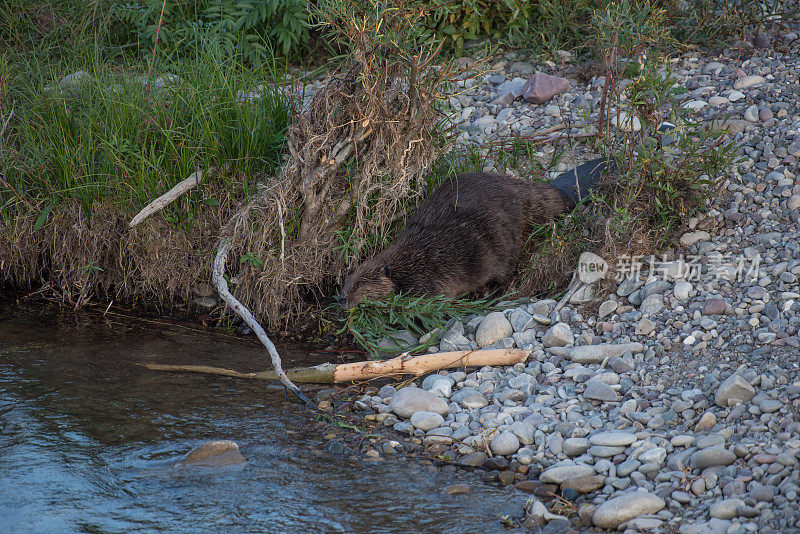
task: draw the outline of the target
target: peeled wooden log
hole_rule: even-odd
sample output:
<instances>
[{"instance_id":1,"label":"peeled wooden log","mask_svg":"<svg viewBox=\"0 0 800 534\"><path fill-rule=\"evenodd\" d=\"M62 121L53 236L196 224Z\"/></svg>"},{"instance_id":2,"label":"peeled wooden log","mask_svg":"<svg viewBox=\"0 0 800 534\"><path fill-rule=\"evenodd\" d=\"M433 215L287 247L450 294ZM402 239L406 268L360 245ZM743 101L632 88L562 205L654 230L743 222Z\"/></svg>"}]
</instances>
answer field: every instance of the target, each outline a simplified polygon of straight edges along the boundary
<instances>
[{"instance_id":1,"label":"peeled wooden log","mask_svg":"<svg viewBox=\"0 0 800 534\"><path fill-rule=\"evenodd\" d=\"M458 351L412 356L402 355L385 361L366 361L342 364L325 363L316 366L291 369L286 369L285 374L292 382L309 383L338 383L384 377L407 375L419 376L437 370L447 368L492 366L502 365L507 366L526 361L532 351L519 349L491 349L476 351ZM152 370L187 372L194 372L252 379L276 380L279 376L272 370L248 373L243 373L223 368L200 365L172 365L147 363L141 365Z\"/></svg>"}]
</instances>

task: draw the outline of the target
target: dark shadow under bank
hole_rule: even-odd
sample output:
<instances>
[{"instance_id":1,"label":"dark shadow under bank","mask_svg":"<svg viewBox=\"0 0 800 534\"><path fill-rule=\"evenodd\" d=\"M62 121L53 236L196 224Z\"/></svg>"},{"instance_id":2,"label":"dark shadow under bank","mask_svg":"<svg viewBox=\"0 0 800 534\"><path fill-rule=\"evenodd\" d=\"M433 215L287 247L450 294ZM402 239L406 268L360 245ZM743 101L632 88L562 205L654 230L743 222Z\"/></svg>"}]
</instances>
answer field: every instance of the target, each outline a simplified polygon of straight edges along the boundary
<instances>
[{"instance_id":1,"label":"dark shadow under bank","mask_svg":"<svg viewBox=\"0 0 800 534\"><path fill-rule=\"evenodd\" d=\"M172 328L87 315L52 306L20 303L0 297L0 457L0 532L129 532L226 530L236 532L504 532L497 518L498 506L521 505L525 497L483 485L476 476L436 472L399 458L377 463L364 462L360 457L325 453L325 442L313 427L314 419L288 400L282 389L265 383L195 375L150 372L135 364L142 361L199 362L245 369L267 366L264 351L251 343ZM173 464L194 446L208 439L234 439L248 461L244 466L215 469L177 470ZM444 487L455 482L470 482L475 493L459 496L443 495Z\"/></svg>"}]
</instances>

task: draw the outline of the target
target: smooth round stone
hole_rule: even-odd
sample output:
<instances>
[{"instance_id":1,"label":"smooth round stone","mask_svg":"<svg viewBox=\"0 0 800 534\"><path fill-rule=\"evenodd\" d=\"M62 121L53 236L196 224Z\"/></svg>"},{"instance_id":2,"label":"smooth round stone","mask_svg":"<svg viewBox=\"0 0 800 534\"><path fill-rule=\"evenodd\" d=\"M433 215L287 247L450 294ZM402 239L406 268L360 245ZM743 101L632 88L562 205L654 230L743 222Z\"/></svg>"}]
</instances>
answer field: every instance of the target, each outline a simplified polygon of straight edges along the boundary
<instances>
[{"instance_id":1,"label":"smooth round stone","mask_svg":"<svg viewBox=\"0 0 800 534\"><path fill-rule=\"evenodd\" d=\"M743 116L746 121L756 123L754 122L759 122L759 111L757 105L752 105L747 108L744 113Z\"/></svg>"},{"instance_id":2,"label":"smooth round stone","mask_svg":"<svg viewBox=\"0 0 800 534\"><path fill-rule=\"evenodd\" d=\"M716 95L709 98L708 103L713 106L720 106L729 103L729 99L722 96L718 96Z\"/></svg>"},{"instance_id":3,"label":"smooth round stone","mask_svg":"<svg viewBox=\"0 0 800 534\"><path fill-rule=\"evenodd\" d=\"M563 465L550 467L543 471L538 479L543 483L561 484L567 480L573 479L586 476L593 476L596 474L593 467L585 464L576 464L572 465Z\"/></svg>"},{"instance_id":4,"label":"smooth round stone","mask_svg":"<svg viewBox=\"0 0 800 534\"><path fill-rule=\"evenodd\" d=\"M655 514L664 508L666 502L657 496L645 491L637 491L624 494L609 500L597 507L592 518L594 525L602 528L615 529L621 524L642 515Z\"/></svg>"},{"instance_id":5,"label":"smooth round stone","mask_svg":"<svg viewBox=\"0 0 800 534\"><path fill-rule=\"evenodd\" d=\"M617 475L621 477L626 477L631 474L635 471L641 466L641 462L637 460L633 459L628 459L617 466Z\"/></svg>"},{"instance_id":6,"label":"smooth round stone","mask_svg":"<svg viewBox=\"0 0 800 534\"><path fill-rule=\"evenodd\" d=\"M638 335L647 336L655 330L655 323L647 318L645 317L640 320L635 330L635 334Z\"/></svg>"},{"instance_id":7,"label":"smooth round stone","mask_svg":"<svg viewBox=\"0 0 800 534\"><path fill-rule=\"evenodd\" d=\"M699 432L711 429L717 424L717 418L715 414L711 412L705 412L701 417L696 426L695 431Z\"/></svg>"},{"instance_id":8,"label":"smooth round stone","mask_svg":"<svg viewBox=\"0 0 800 534\"><path fill-rule=\"evenodd\" d=\"M654 315L660 312L664 307L664 301L663 296L659 294L650 295L642 301L639 309L643 314L648 315Z\"/></svg>"},{"instance_id":9,"label":"smooth round stone","mask_svg":"<svg viewBox=\"0 0 800 534\"><path fill-rule=\"evenodd\" d=\"M449 414L449 408L447 402L443 399L423 389L414 387L405 387L400 390L393 396L389 406L394 413L399 416L405 418L409 418L415 413L419 411L435 412L441 415L445 415Z\"/></svg>"},{"instance_id":10,"label":"smooth round stone","mask_svg":"<svg viewBox=\"0 0 800 534\"><path fill-rule=\"evenodd\" d=\"M759 407L763 412L768 413L773 413L779 411L783 407L783 403L781 401L770 399L762 401L763 402L759 403Z\"/></svg>"},{"instance_id":11,"label":"smooth round stone","mask_svg":"<svg viewBox=\"0 0 800 534\"><path fill-rule=\"evenodd\" d=\"M690 502L692 498L692 495L686 492L682 491L673 491L671 497L678 502L685 504Z\"/></svg>"},{"instance_id":12,"label":"smooth round stone","mask_svg":"<svg viewBox=\"0 0 800 534\"><path fill-rule=\"evenodd\" d=\"M691 435L685 434L681 434L675 436L671 438L670 443L675 447L688 447L692 446L695 442L695 437Z\"/></svg>"},{"instance_id":13,"label":"smooth round stone","mask_svg":"<svg viewBox=\"0 0 800 534\"><path fill-rule=\"evenodd\" d=\"M589 448L587 452L593 457L597 457L606 458L611 457L624 453L626 447L602 446L596 445Z\"/></svg>"},{"instance_id":14,"label":"smooth round stone","mask_svg":"<svg viewBox=\"0 0 800 534\"><path fill-rule=\"evenodd\" d=\"M503 312L493 312L488 314L478 327L475 335L476 341L479 347L491 345L503 338L510 337L513 333L513 328Z\"/></svg>"},{"instance_id":15,"label":"smooth round stone","mask_svg":"<svg viewBox=\"0 0 800 534\"><path fill-rule=\"evenodd\" d=\"M627 447L637 440L635 434L629 432L619 431L609 431L607 432L601 432L590 436L589 440L592 445L615 447Z\"/></svg>"},{"instance_id":16,"label":"smooth round stone","mask_svg":"<svg viewBox=\"0 0 800 534\"><path fill-rule=\"evenodd\" d=\"M516 435L511 432L502 432L493 438L490 444L490 448L492 453L503 456L512 454L518 451L520 447L520 442Z\"/></svg>"},{"instance_id":17,"label":"smooth round stone","mask_svg":"<svg viewBox=\"0 0 800 534\"><path fill-rule=\"evenodd\" d=\"M738 516L737 509L745 504L741 499L735 498L731 499L726 499L712 504L709 508L709 512L712 517L720 519L731 519Z\"/></svg>"},{"instance_id":18,"label":"smooth round stone","mask_svg":"<svg viewBox=\"0 0 800 534\"><path fill-rule=\"evenodd\" d=\"M569 326L565 323L557 323L548 329L545 333L542 339L542 344L545 348L565 346L574 342L574 336Z\"/></svg>"},{"instance_id":19,"label":"smooth round stone","mask_svg":"<svg viewBox=\"0 0 800 534\"><path fill-rule=\"evenodd\" d=\"M757 486L750 490L749 495L758 502L770 502L774 499L775 495L773 488L769 486L762 486Z\"/></svg>"},{"instance_id":20,"label":"smooth round stone","mask_svg":"<svg viewBox=\"0 0 800 534\"><path fill-rule=\"evenodd\" d=\"M614 402L619 400L619 396L613 388L603 381L597 378L593 378L586 383L586 388L584 391L584 398L592 400L596 400L604 402Z\"/></svg>"},{"instance_id":21,"label":"smooth round stone","mask_svg":"<svg viewBox=\"0 0 800 534\"><path fill-rule=\"evenodd\" d=\"M442 426L444 422L444 417L437 413L420 411L413 414L410 419L411 424L415 427L426 432L435 428Z\"/></svg>"},{"instance_id":22,"label":"smooth round stone","mask_svg":"<svg viewBox=\"0 0 800 534\"><path fill-rule=\"evenodd\" d=\"M715 446L700 450L693 454L690 461L691 466L701 470L715 466L726 466L731 464L737 459L734 453L720 447Z\"/></svg>"},{"instance_id":23,"label":"smooth round stone","mask_svg":"<svg viewBox=\"0 0 800 534\"><path fill-rule=\"evenodd\" d=\"M734 89L738 91L739 90L759 85L765 81L764 77L756 75L750 75L737 79L734 85Z\"/></svg>"},{"instance_id":24,"label":"smooth round stone","mask_svg":"<svg viewBox=\"0 0 800 534\"><path fill-rule=\"evenodd\" d=\"M568 438L563 442L562 449L567 456L579 456L586 452L590 447L590 441L585 438Z\"/></svg>"},{"instance_id":25,"label":"smooth round stone","mask_svg":"<svg viewBox=\"0 0 800 534\"><path fill-rule=\"evenodd\" d=\"M684 300L689 298L689 294L693 287L692 283L685 281L677 281L673 289L673 293L675 297L679 300Z\"/></svg>"},{"instance_id":26,"label":"smooth round stone","mask_svg":"<svg viewBox=\"0 0 800 534\"><path fill-rule=\"evenodd\" d=\"M602 319L612 314L618 307L618 303L613 301L604 301L600 306L598 312L598 318Z\"/></svg>"},{"instance_id":27,"label":"smooth round stone","mask_svg":"<svg viewBox=\"0 0 800 534\"><path fill-rule=\"evenodd\" d=\"M715 395L715 403L719 406L724 408L728 407L731 401L738 402L746 402L753 398L755 394L754 388L741 376L737 374L733 374L720 384Z\"/></svg>"},{"instance_id":28,"label":"smooth round stone","mask_svg":"<svg viewBox=\"0 0 800 534\"><path fill-rule=\"evenodd\" d=\"M705 303L702 310L702 315L719 315L724 313L727 308L727 304L724 299L716 298L709 298Z\"/></svg>"},{"instance_id":29,"label":"smooth round stone","mask_svg":"<svg viewBox=\"0 0 800 534\"><path fill-rule=\"evenodd\" d=\"M566 480L562 485L562 491L565 489L572 489L583 494L590 493L604 486L605 477L600 475L594 475L592 476L587 476Z\"/></svg>"},{"instance_id":30,"label":"smooth round stone","mask_svg":"<svg viewBox=\"0 0 800 534\"><path fill-rule=\"evenodd\" d=\"M528 445L534 443L535 435L535 427L528 423L520 421L519 422L515 422L509 427L508 431L512 432L519 440L521 444Z\"/></svg>"},{"instance_id":31,"label":"smooth round stone","mask_svg":"<svg viewBox=\"0 0 800 534\"><path fill-rule=\"evenodd\" d=\"M478 394L474 394L466 397L462 400L462 406L469 409L480 409L486 407L488 404L488 400L483 396Z\"/></svg>"},{"instance_id":32,"label":"smooth round stone","mask_svg":"<svg viewBox=\"0 0 800 534\"><path fill-rule=\"evenodd\" d=\"M709 103L702 100L696 100L685 103L681 106L686 109L697 110L707 107Z\"/></svg>"},{"instance_id":33,"label":"smooth round stone","mask_svg":"<svg viewBox=\"0 0 800 534\"><path fill-rule=\"evenodd\" d=\"M744 93L740 92L741 91L733 90L727 97L730 102L736 102L741 100L745 98L745 97Z\"/></svg>"}]
</instances>

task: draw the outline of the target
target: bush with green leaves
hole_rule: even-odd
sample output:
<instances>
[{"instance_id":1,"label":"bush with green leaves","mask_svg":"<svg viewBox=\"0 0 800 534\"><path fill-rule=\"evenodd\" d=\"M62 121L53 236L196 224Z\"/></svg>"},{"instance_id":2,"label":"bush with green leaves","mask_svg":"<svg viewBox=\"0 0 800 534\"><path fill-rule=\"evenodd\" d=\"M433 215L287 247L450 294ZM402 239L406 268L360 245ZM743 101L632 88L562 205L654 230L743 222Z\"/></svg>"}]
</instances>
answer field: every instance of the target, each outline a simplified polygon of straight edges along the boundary
<instances>
[{"instance_id":1,"label":"bush with green leaves","mask_svg":"<svg viewBox=\"0 0 800 534\"><path fill-rule=\"evenodd\" d=\"M410 9L423 13L421 31L422 36L444 39L454 45L457 50L463 49L465 42L479 37L504 38L517 34L526 29L536 8L534 3L527 0L459 0L444 2L437 0L423 0Z\"/></svg>"},{"instance_id":2,"label":"bush with green leaves","mask_svg":"<svg viewBox=\"0 0 800 534\"><path fill-rule=\"evenodd\" d=\"M115 2L112 9L137 44L147 50L152 49L158 32L158 48L165 53L178 53L214 43L229 55L239 55L250 62L255 63L270 58L275 51L288 55L296 55L309 40L309 11L308 0L197 0L190 2L177 2L158 0L133 0L128 2Z\"/></svg>"}]
</instances>

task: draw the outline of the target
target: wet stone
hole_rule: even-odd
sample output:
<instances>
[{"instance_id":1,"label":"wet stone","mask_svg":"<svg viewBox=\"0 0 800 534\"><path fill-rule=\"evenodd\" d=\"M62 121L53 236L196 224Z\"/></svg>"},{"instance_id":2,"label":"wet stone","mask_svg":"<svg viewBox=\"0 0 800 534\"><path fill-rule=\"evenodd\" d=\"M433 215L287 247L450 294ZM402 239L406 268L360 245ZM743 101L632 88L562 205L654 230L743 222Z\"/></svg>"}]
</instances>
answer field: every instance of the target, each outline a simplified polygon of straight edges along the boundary
<instances>
[{"instance_id":1,"label":"wet stone","mask_svg":"<svg viewBox=\"0 0 800 534\"><path fill-rule=\"evenodd\" d=\"M470 486L466 484L453 484L455 485L448 486L445 490L445 494L450 495L460 495L467 494L473 492Z\"/></svg>"},{"instance_id":2,"label":"wet stone","mask_svg":"<svg viewBox=\"0 0 800 534\"><path fill-rule=\"evenodd\" d=\"M494 457L484 460L484 466L488 469L493 470L500 471L504 470L508 468L509 464L508 460L502 457Z\"/></svg>"},{"instance_id":3,"label":"wet stone","mask_svg":"<svg viewBox=\"0 0 800 534\"><path fill-rule=\"evenodd\" d=\"M239 450L239 446L234 441L226 440L216 440L203 443L191 450L180 464L185 465L221 466L241 464L246 461L244 457Z\"/></svg>"}]
</instances>

